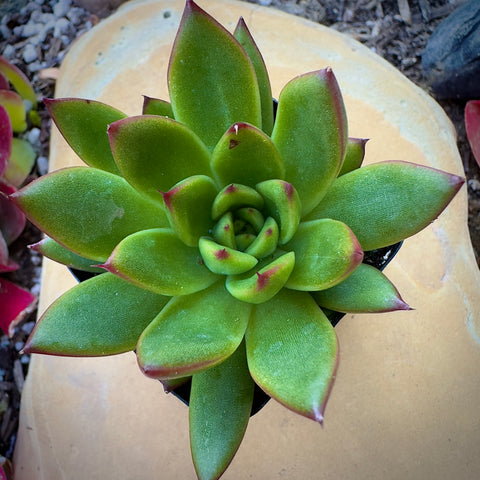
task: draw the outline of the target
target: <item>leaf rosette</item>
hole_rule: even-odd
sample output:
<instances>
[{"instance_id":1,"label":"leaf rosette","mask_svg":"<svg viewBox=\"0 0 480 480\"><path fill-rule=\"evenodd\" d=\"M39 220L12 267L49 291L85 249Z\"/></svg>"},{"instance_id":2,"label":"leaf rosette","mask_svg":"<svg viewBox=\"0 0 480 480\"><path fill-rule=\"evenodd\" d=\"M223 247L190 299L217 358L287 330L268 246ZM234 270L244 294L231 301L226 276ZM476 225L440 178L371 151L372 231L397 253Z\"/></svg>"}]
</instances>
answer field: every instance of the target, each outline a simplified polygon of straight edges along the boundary
<instances>
[{"instance_id":1,"label":"leaf rosette","mask_svg":"<svg viewBox=\"0 0 480 480\"><path fill-rule=\"evenodd\" d=\"M228 465L242 439L251 409L254 384L290 409L321 423L338 362L337 337L324 311L377 312L410 308L381 271L362 263L364 252L390 245L419 232L440 214L464 182L458 176L405 162L392 161L361 167L365 150L365 140L348 138L347 120L340 89L332 70L327 68L293 78L281 91L275 118L271 90L263 59L242 19L232 35L192 1L187 2L171 56L168 74L170 102L145 97L142 115L130 117L98 101L78 99L45 100L52 117L65 139L88 166L65 169L48 174L12 196L12 200L49 236L34 248L47 256L77 269L105 272L83 282L59 298L41 317L24 350L29 352L77 356L109 355L135 350L141 371L172 389L191 377L190 430L192 453L199 478L218 478Z\"/></svg>"}]
</instances>

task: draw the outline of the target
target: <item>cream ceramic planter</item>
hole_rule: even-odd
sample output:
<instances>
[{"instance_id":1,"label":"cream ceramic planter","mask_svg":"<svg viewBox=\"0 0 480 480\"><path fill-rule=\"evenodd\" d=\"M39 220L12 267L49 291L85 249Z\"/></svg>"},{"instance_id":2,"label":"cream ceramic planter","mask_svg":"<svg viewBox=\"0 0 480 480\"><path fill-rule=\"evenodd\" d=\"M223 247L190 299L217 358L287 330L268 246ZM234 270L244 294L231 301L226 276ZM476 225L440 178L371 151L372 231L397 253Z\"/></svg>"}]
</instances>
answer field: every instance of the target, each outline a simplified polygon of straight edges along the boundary
<instances>
[{"instance_id":1,"label":"cream ceramic planter","mask_svg":"<svg viewBox=\"0 0 480 480\"><path fill-rule=\"evenodd\" d=\"M480 473L478 446L480 439L480 280L467 231L467 200L465 187L436 222L416 237L407 240L385 272L415 311L373 315L347 315L336 328L341 348L340 367L326 413L324 427L290 412L272 400L250 423L239 451L223 478L232 480L285 478L292 479L443 479L470 480ZM112 480L195 479L189 451L187 408L174 397L163 394L161 384L140 375L133 353L99 359L78 359L34 356L22 398L21 420L15 456L16 480ZM346 102L351 136L372 138L367 145L367 163L399 158L463 175L462 166L456 148L453 128L439 106L387 63L351 39L310 22L269 9L231 1L199 0L199 4L230 29L244 16L266 60L275 96L293 76L330 65L334 69ZM171 45L183 10L183 0L138 0L126 5L79 40L65 59L57 85L56 97L72 96L102 100L133 116L141 111L142 94L167 99L166 72ZM76 282L66 269L45 259L40 311ZM56 131L52 132L51 169L80 163Z\"/></svg>"}]
</instances>

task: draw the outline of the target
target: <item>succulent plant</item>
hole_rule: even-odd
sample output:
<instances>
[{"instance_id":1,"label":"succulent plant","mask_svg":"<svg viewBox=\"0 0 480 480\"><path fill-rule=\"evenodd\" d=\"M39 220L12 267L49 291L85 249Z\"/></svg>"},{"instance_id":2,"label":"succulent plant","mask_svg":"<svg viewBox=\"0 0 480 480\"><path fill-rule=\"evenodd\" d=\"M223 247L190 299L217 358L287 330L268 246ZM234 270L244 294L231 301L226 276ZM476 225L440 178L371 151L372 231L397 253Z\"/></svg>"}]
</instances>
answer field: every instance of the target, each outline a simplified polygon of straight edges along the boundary
<instances>
[{"instance_id":1,"label":"succulent plant","mask_svg":"<svg viewBox=\"0 0 480 480\"><path fill-rule=\"evenodd\" d=\"M27 128L27 111L36 105L36 97L30 82L24 74L16 67L0 56L0 273L12 272L20 267L10 258L8 246L18 238L24 229L26 223L24 214L14 205L8 201L7 196L17 191L18 187L23 184L33 165L35 158L35 153L31 145L25 140L13 135L22 132ZM33 295L4 278L0 277L0 328L6 333L12 334L14 326L22 319L27 309L34 301ZM10 83L14 87L15 91L10 89Z\"/></svg>"},{"instance_id":2,"label":"succulent plant","mask_svg":"<svg viewBox=\"0 0 480 480\"><path fill-rule=\"evenodd\" d=\"M271 90L264 62L242 18L232 35L192 1L188 0L172 51L168 73L170 102L146 97L141 115L131 117L101 102L76 98L45 100L51 116L70 146L88 166L60 169L33 182L10 197L48 236L33 248L71 267L100 273L74 287L52 304L39 320L25 347L26 352L75 356L103 356L135 350L139 366L145 375L162 381L167 392L192 379L189 414L191 449L197 475L202 479L219 478L239 447L249 419L255 384L287 408L321 423L339 359L336 334L324 311L375 312L410 309L385 275L375 268L362 263L364 252L391 245L417 232L436 219L462 185L463 179L445 172L405 162L391 161L361 167L366 141L348 138L346 113L334 72L329 67L293 78L280 92L275 119Z\"/></svg>"},{"instance_id":3,"label":"succulent plant","mask_svg":"<svg viewBox=\"0 0 480 480\"><path fill-rule=\"evenodd\" d=\"M477 163L480 167L480 100L471 100L466 103L464 114L465 125L467 138L471 148L472 152Z\"/></svg>"}]
</instances>

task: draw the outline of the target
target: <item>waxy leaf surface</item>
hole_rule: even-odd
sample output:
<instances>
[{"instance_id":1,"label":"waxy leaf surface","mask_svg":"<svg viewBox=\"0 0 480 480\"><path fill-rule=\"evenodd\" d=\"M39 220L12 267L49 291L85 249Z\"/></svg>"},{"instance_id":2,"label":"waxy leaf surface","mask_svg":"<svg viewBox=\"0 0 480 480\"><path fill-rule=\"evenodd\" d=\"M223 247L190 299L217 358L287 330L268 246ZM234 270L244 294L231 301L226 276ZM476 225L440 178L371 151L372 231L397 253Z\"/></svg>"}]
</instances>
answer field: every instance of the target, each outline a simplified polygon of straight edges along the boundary
<instances>
[{"instance_id":1,"label":"waxy leaf surface","mask_svg":"<svg viewBox=\"0 0 480 480\"><path fill-rule=\"evenodd\" d=\"M175 118L195 131L211 151L226 130L237 121L246 122L261 128L261 110L259 89L255 72L251 62L243 49L230 33L192 1L187 2L171 55L168 76L169 91Z\"/></svg>"},{"instance_id":2,"label":"waxy leaf surface","mask_svg":"<svg viewBox=\"0 0 480 480\"><path fill-rule=\"evenodd\" d=\"M5 333L12 337L14 333L14 328L23 318L28 311L29 307L35 302L35 297L28 291L12 283L4 278L0 277L0 328Z\"/></svg>"},{"instance_id":3,"label":"waxy leaf surface","mask_svg":"<svg viewBox=\"0 0 480 480\"><path fill-rule=\"evenodd\" d=\"M5 180L16 187L20 187L24 182L32 169L36 158L36 154L31 144L26 140L18 138L12 138L12 146L10 158L3 176Z\"/></svg>"},{"instance_id":4,"label":"waxy leaf surface","mask_svg":"<svg viewBox=\"0 0 480 480\"><path fill-rule=\"evenodd\" d=\"M217 277L213 274L203 265L198 249L185 245L171 229L161 228L141 231L127 237L119 243L104 266L108 270L138 285L163 295L187 295L206 288L216 281Z\"/></svg>"},{"instance_id":5,"label":"waxy leaf surface","mask_svg":"<svg viewBox=\"0 0 480 480\"><path fill-rule=\"evenodd\" d=\"M324 410L336 371L338 350L336 334L331 324L308 293L284 289L271 300L254 307L246 334L247 357L250 372L256 383L268 394L295 412L322 423Z\"/></svg>"},{"instance_id":6,"label":"waxy leaf surface","mask_svg":"<svg viewBox=\"0 0 480 480\"><path fill-rule=\"evenodd\" d=\"M480 100L471 100L466 103L464 114L466 134L473 154L478 164L480 165Z\"/></svg>"},{"instance_id":7,"label":"waxy leaf surface","mask_svg":"<svg viewBox=\"0 0 480 480\"><path fill-rule=\"evenodd\" d=\"M107 134L107 125L126 117L124 113L112 107L101 102L76 98L64 98L62 99L45 99L44 102L51 116L59 130L76 154L88 165L117 175L119 172L113 158Z\"/></svg>"},{"instance_id":8,"label":"waxy leaf surface","mask_svg":"<svg viewBox=\"0 0 480 480\"><path fill-rule=\"evenodd\" d=\"M155 201L162 201L159 191L164 192L170 190L178 182L193 175L211 175L209 164L209 153L201 141L190 129L170 118L152 115L131 117L114 123L109 127L108 132L115 161L125 179L138 190L148 195Z\"/></svg>"},{"instance_id":9,"label":"waxy leaf surface","mask_svg":"<svg viewBox=\"0 0 480 480\"><path fill-rule=\"evenodd\" d=\"M31 102L32 106L36 107L37 103L36 96L32 86L30 82L23 72L18 68L14 65L7 61L4 57L0 56L0 72L3 76L7 78L21 97Z\"/></svg>"},{"instance_id":10,"label":"waxy leaf surface","mask_svg":"<svg viewBox=\"0 0 480 480\"><path fill-rule=\"evenodd\" d=\"M246 358L245 345L243 341L236 351L222 363L203 372L193 375L189 409L190 443L195 469L200 480L207 480L218 479L225 470L235 454L243 438L249 420L253 399L254 383L249 373Z\"/></svg>"},{"instance_id":11,"label":"waxy leaf surface","mask_svg":"<svg viewBox=\"0 0 480 480\"><path fill-rule=\"evenodd\" d=\"M25 212L28 218L49 236L81 256L105 262L116 245L126 236L143 229L166 226L168 222L162 208L137 192L121 177L107 172L89 167L74 167L60 170L37 179L11 196L16 204Z\"/></svg>"},{"instance_id":12,"label":"waxy leaf surface","mask_svg":"<svg viewBox=\"0 0 480 480\"><path fill-rule=\"evenodd\" d=\"M335 181L327 195L306 219L330 218L339 220L345 223L351 228L365 251L391 245L416 233L433 221L443 210L465 181L459 177L435 169L401 161L389 161L365 166L340 177Z\"/></svg>"},{"instance_id":13,"label":"waxy leaf surface","mask_svg":"<svg viewBox=\"0 0 480 480\"><path fill-rule=\"evenodd\" d=\"M8 90L0 90L0 105L4 107L8 113L11 122L12 130L15 132L22 132L26 129L27 125L26 120L26 114L24 105L21 97L16 93L12 91Z\"/></svg>"},{"instance_id":14,"label":"waxy leaf surface","mask_svg":"<svg viewBox=\"0 0 480 480\"><path fill-rule=\"evenodd\" d=\"M150 97L144 95L144 101L142 111L142 115L156 115L174 118L173 110L170 103L163 100Z\"/></svg>"},{"instance_id":15,"label":"waxy leaf surface","mask_svg":"<svg viewBox=\"0 0 480 480\"><path fill-rule=\"evenodd\" d=\"M241 343L248 321L251 309L250 305L234 299L225 289L223 282L218 282L209 288L191 295L174 297L142 334L137 345L137 356L140 367L146 375L156 378L180 377L198 372L215 365L229 357Z\"/></svg>"},{"instance_id":16,"label":"waxy leaf surface","mask_svg":"<svg viewBox=\"0 0 480 480\"><path fill-rule=\"evenodd\" d=\"M345 157L340 171L338 175L339 176L343 175L360 167L364 159L365 153L365 146L368 139L356 138L348 138L348 139Z\"/></svg>"},{"instance_id":17,"label":"waxy leaf surface","mask_svg":"<svg viewBox=\"0 0 480 480\"><path fill-rule=\"evenodd\" d=\"M299 194L302 204L302 216L311 211L323 197L340 170L345 153L347 138L347 123L345 110L339 87L331 69L326 69L296 77L285 86L280 94L277 114L272 139L281 154L286 170L285 179L293 184Z\"/></svg>"}]
</instances>

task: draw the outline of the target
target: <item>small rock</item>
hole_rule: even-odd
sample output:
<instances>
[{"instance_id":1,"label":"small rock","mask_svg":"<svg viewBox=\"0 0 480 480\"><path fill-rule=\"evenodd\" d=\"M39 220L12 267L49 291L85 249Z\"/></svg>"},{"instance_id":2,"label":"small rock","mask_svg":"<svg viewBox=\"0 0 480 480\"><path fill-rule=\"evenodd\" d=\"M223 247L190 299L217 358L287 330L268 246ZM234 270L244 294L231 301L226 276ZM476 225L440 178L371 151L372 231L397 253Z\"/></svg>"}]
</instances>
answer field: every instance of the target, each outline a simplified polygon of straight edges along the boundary
<instances>
[{"instance_id":1,"label":"small rock","mask_svg":"<svg viewBox=\"0 0 480 480\"><path fill-rule=\"evenodd\" d=\"M38 58L38 54L35 48L32 44L27 44L25 47L23 54L23 60L28 64L32 63L32 62Z\"/></svg>"},{"instance_id":2,"label":"small rock","mask_svg":"<svg viewBox=\"0 0 480 480\"><path fill-rule=\"evenodd\" d=\"M53 10L54 14L57 18L64 17L68 12L71 4L71 0L60 0L53 6Z\"/></svg>"},{"instance_id":3,"label":"small rock","mask_svg":"<svg viewBox=\"0 0 480 480\"><path fill-rule=\"evenodd\" d=\"M11 32L9 28L5 25L1 24L3 25L0 25L0 33L3 38L3 39L8 40L11 34Z\"/></svg>"},{"instance_id":4,"label":"small rock","mask_svg":"<svg viewBox=\"0 0 480 480\"><path fill-rule=\"evenodd\" d=\"M39 143L40 131L40 129L35 127L36 128L33 128L28 132L27 137L28 141L33 145L35 145Z\"/></svg>"},{"instance_id":5,"label":"small rock","mask_svg":"<svg viewBox=\"0 0 480 480\"><path fill-rule=\"evenodd\" d=\"M48 171L49 165L48 158L44 156L39 156L37 159L36 164L37 162L37 168L40 175L44 175L49 172Z\"/></svg>"},{"instance_id":6,"label":"small rock","mask_svg":"<svg viewBox=\"0 0 480 480\"><path fill-rule=\"evenodd\" d=\"M77 25L81 22L82 18L86 13L82 8L76 7L72 7L69 11L66 16L70 20L72 24L76 26Z\"/></svg>"},{"instance_id":7,"label":"small rock","mask_svg":"<svg viewBox=\"0 0 480 480\"><path fill-rule=\"evenodd\" d=\"M43 27L43 25L41 24L28 22L24 27L23 29L22 36L26 38L31 37L37 35L42 31Z\"/></svg>"},{"instance_id":8,"label":"small rock","mask_svg":"<svg viewBox=\"0 0 480 480\"><path fill-rule=\"evenodd\" d=\"M4 50L3 49L2 55L8 59L10 59L14 58L15 54L15 48L11 45L7 45Z\"/></svg>"},{"instance_id":9,"label":"small rock","mask_svg":"<svg viewBox=\"0 0 480 480\"><path fill-rule=\"evenodd\" d=\"M66 18L63 17L58 19L55 23L54 34L53 34L55 38L59 37L62 35L66 34L70 31L71 31L72 27L70 23Z\"/></svg>"},{"instance_id":10,"label":"small rock","mask_svg":"<svg viewBox=\"0 0 480 480\"><path fill-rule=\"evenodd\" d=\"M54 14L50 13L42 13L39 20L40 21L45 24L49 24L48 23L53 21L54 23L56 20L56 18Z\"/></svg>"}]
</instances>

